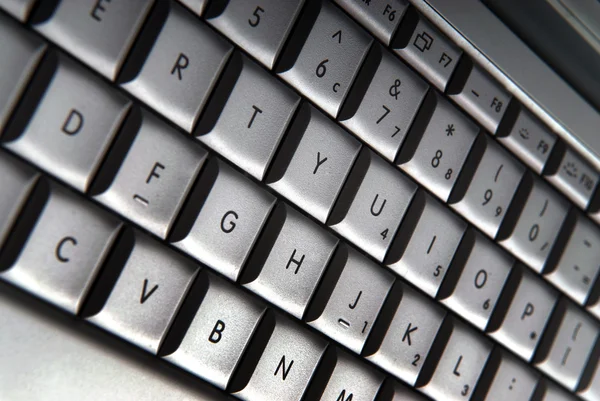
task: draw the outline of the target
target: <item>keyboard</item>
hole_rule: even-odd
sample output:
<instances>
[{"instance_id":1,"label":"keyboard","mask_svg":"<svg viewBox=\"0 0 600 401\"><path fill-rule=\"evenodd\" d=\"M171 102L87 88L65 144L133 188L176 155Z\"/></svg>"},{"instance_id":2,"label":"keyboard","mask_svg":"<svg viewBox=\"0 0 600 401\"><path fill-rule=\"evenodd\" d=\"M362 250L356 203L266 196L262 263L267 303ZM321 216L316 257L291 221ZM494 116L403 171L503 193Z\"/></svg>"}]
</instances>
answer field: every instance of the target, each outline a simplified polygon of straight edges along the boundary
<instances>
[{"instance_id":1,"label":"keyboard","mask_svg":"<svg viewBox=\"0 0 600 401\"><path fill-rule=\"evenodd\" d=\"M600 210L599 171L407 1L219 0L58 1L0 0L0 157L0 344L0 399L240 399L248 401L311 400L600 400L600 279Z\"/></svg>"}]
</instances>

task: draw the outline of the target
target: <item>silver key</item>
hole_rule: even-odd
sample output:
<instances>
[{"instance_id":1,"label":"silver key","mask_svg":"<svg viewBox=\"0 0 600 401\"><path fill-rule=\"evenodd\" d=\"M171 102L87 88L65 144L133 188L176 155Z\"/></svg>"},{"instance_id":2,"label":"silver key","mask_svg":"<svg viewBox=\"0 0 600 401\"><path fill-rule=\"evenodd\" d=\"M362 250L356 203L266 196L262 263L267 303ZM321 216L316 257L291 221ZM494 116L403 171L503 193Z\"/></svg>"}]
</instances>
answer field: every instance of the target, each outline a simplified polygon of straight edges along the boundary
<instances>
[{"instance_id":1,"label":"silver key","mask_svg":"<svg viewBox=\"0 0 600 401\"><path fill-rule=\"evenodd\" d=\"M436 91L436 107L414 154L410 155L408 150L401 152L399 163L400 167L424 186L444 201L447 201L451 191L462 168L471 147L477 135L479 128L439 94Z\"/></svg>"},{"instance_id":2,"label":"silver key","mask_svg":"<svg viewBox=\"0 0 600 401\"><path fill-rule=\"evenodd\" d=\"M37 0L0 0L0 7L23 23L27 21L32 10ZM0 35L0 36L5 37L4 35Z\"/></svg>"},{"instance_id":3,"label":"silver key","mask_svg":"<svg viewBox=\"0 0 600 401\"><path fill-rule=\"evenodd\" d=\"M484 399L486 401L502 401L506 400L519 401L530 401L538 383L539 373L507 353L496 348L495 351L499 353L499 365Z\"/></svg>"},{"instance_id":4,"label":"silver key","mask_svg":"<svg viewBox=\"0 0 600 401\"><path fill-rule=\"evenodd\" d=\"M5 146L82 192L87 191L130 106L130 101L64 54L58 54L58 67L51 82L26 128L20 137Z\"/></svg>"},{"instance_id":5,"label":"silver key","mask_svg":"<svg viewBox=\"0 0 600 401\"><path fill-rule=\"evenodd\" d=\"M46 45L38 38L10 18L4 15L0 15L0 36L2 40L0 44L0 69L2 73L0 77L0 134L4 127L18 102L46 49ZM20 12L17 8L19 2L10 1L8 7L13 8L15 13ZM3 2L2 6L8 6Z\"/></svg>"},{"instance_id":6,"label":"silver key","mask_svg":"<svg viewBox=\"0 0 600 401\"><path fill-rule=\"evenodd\" d=\"M333 236L289 206L283 203L281 212L285 216L280 230L271 249L264 251L268 254L257 278L243 285L301 320L309 302L312 298L321 279L336 248L338 240Z\"/></svg>"},{"instance_id":7,"label":"silver key","mask_svg":"<svg viewBox=\"0 0 600 401\"><path fill-rule=\"evenodd\" d=\"M283 46L305 1L303 0L286 1L268 0L263 0L258 4L244 0L229 0L222 14L215 18L208 19L208 23L214 27L268 68L272 69Z\"/></svg>"},{"instance_id":8,"label":"silver key","mask_svg":"<svg viewBox=\"0 0 600 401\"><path fill-rule=\"evenodd\" d=\"M568 393L561 387L548 381L546 381L547 385L546 386L545 392L543 396L542 401L575 401L579 399L572 394Z\"/></svg>"},{"instance_id":9,"label":"silver key","mask_svg":"<svg viewBox=\"0 0 600 401\"><path fill-rule=\"evenodd\" d=\"M181 343L174 352L164 358L172 362L220 388L225 389L229 382L258 325L266 310L265 306L224 280L212 274L207 274L208 280L208 290Z\"/></svg>"},{"instance_id":10,"label":"silver key","mask_svg":"<svg viewBox=\"0 0 600 401\"><path fill-rule=\"evenodd\" d=\"M422 73L436 88L443 92L451 76L457 65L462 53L462 51L435 27L424 18L420 16L416 26L411 36L408 40L404 39L399 48L395 50L401 57L418 71Z\"/></svg>"},{"instance_id":11,"label":"silver key","mask_svg":"<svg viewBox=\"0 0 600 401\"><path fill-rule=\"evenodd\" d=\"M280 73L281 77L297 89L331 116L336 117L343 102L349 90L370 47L372 40L362 29L335 6L325 1L321 6L318 17L294 65L290 70Z\"/></svg>"},{"instance_id":12,"label":"silver key","mask_svg":"<svg viewBox=\"0 0 600 401\"><path fill-rule=\"evenodd\" d=\"M77 314L119 232L121 225L115 218L91 203L52 183L50 187L50 194L45 206L14 265L0 276L13 283L73 314Z\"/></svg>"},{"instance_id":13,"label":"silver key","mask_svg":"<svg viewBox=\"0 0 600 401\"><path fill-rule=\"evenodd\" d=\"M576 219L575 227L558 262L557 266L549 273L545 274L546 278L564 293L580 304L584 305L598 274L600 267L597 262L600 258L600 232L597 226L584 216L578 213Z\"/></svg>"},{"instance_id":14,"label":"silver key","mask_svg":"<svg viewBox=\"0 0 600 401\"><path fill-rule=\"evenodd\" d=\"M207 155L206 151L199 146L192 146L180 135L147 111L143 111L141 126L131 147L110 187L104 193L97 195L96 199L160 237L165 238L179 210Z\"/></svg>"},{"instance_id":15,"label":"silver key","mask_svg":"<svg viewBox=\"0 0 600 401\"><path fill-rule=\"evenodd\" d=\"M420 216L416 216L418 221L405 250L399 260L387 261L389 267L401 276L432 297L435 297L444 278L460 242L467 227L466 223L428 194L424 193L423 197L424 208ZM408 216L415 218L410 209Z\"/></svg>"},{"instance_id":16,"label":"silver key","mask_svg":"<svg viewBox=\"0 0 600 401\"><path fill-rule=\"evenodd\" d=\"M405 0L394 0L390 1L378 0L371 0L367 2L347 0L336 0L336 3L344 9L368 30L386 45L388 45L400 22L408 5Z\"/></svg>"},{"instance_id":17,"label":"silver key","mask_svg":"<svg viewBox=\"0 0 600 401\"><path fill-rule=\"evenodd\" d=\"M300 101L300 97L267 73L259 66L244 56L242 70L214 128L208 133L198 137L202 142L218 152L222 155L259 180L262 180Z\"/></svg>"},{"instance_id":18,"label":"silver key","mask_svg":"<svg viewBox=\"0 0 600 401\"><path fill-rule=\"evenodd\" d=\"M205 185L210 188L210 192L203 204L199 214L188 232L176 239L171 238L175 245L186 253L232 280L236 281L263 227L276 200L273 196L219 160L210 161L214 164L215 176L208 183L201 179L197 185ZM207 168L204 172L212 174L212 169Z\"/></svg>"},{"instance_id":19,"label":"silver key","mask_svg":"<svg viewBox=\"0 0 600 401\"><path fill-rule=\"evenodd\" d=\"M412 389L404 385L405 384L395 383L394 386L392 399L388 401L424 401L427 399Z\"/></svg>"},{"instance_id":20,"label":"silver key","mask_svg":"<svg viewBox=\"0 0 600 401\"><path fill-rule=\"evenodd\" d=\"M321 314L309 324L356 353L360 353L394 281L394 277L379 266L371 262L353 249L348 248L347 255L341 274Z\"/></svg>"},{"instance_id":21,"label":"silver key","mask_svg":"<svg viewBox=\"0 0 600 401\"><path fill-rule=\"evenodd\" d=\"M461 200L455 199L452 207L491 238L495 238L501 224L525 171L524 166L519 163L493 140L489 136L485 136L486 146L483 156L477 167L467 190Z\"/></svg>"},{"instance_id":22,"label":"silver key","mask_svg":"<svg viewBox=\"0 0 600 401\"><path fill-rule=\"evenodd\" d=\"M578 387L578 392L579 396L587 401L596 401L600 400L600 370L597 362L590 358L589 364L595 364L594 369L592 373L588 383L582 386L581 381Z\"/></svg>"},{"instance_id":23,"label":"silver key","mask_svg":"<svg viewBox=\"0 0 600 401\"><path fill-rule=\"evenodd\" d=\"M572 149L567 149L564 154L561 160L557 171L550 175L545 174L545 178L549 181L556 187L568 198L581 208L585 210L588 206L597 186L600 177L598 172L587 163L576 153Z\"/></svg>"},{"instance_id":24,"label":"silver key","mask_svg":"<svg viewBox=\"0 0 600 401\"><path fill-rule=\"evenodd\" d=\"M180 0L178 1L187 7L193 12L199 16L202 16L205 10L208 0Z\"/></svg>"},{"instance_id":25,"label":"silver key","mask_svg":"<svg viewBox=\"0 0 600 401\"><path fill-rule=\"evenodd\" d=\"M551 132L537 119L528 111L523 108L519 111L517 119L508 133L498 133L498 140L538 174L541 174L544 167L553 147L556 142L556 135Z\"/></svg>"},{"instance_id":26,"label":"silver key","mask_svg":"<svg viewBox=\"0 0 600 401\"><path fill-rule=\"evenodd\" d=\"M320 398L321 401L337 400L348 401L355 400L374 401L382 384L384 378L380 373L369 367L361 361L345 352L340 350L336 350L336 359L334 369Z\"/></svg>"},{"instance_id":27,"label":"silver key","mask_svg":"<svg viewBox=\"0 0 600 401\"><path fill-rule=\"evenodd\" d=\"M514 255L523 261L536 272L542 271L563 222L567 214L569 205L567 201L560 196L539 179L535 178L530 192L516 224L511 233L506 237L499 238L498 242Z\"/></svg>"},{"instance_id":28,"label":"silver key","mask_svg":"<svg viewBox=\"0 0 600 401\"><path fill-rule=\"evenodd\" d=\"M277 318L274 330L264 351L245 388L233 394L244 401L282 400L295 400L300 401L327 345L323 339L316 336L297 324L277 314Z\"/></svg>"},{"instance_id":29,"label":"silver key","mask_svg":"<svg viewBox=\"0 0 600 401\"><path fill-rule=\"evenodd\" d=\"M470 397L491 351L492 344L480 334L455 321L454 326L447 344L440 358L430 381L419 390L436 400L462 400Z\"/></svg>"},{"instance_id":30,"label":"silver key","mask_svg":"<svg viewBox=\"0 0 600 401\"><path fill-rule=\"evenodd\" d=\"M337 216L332 215L328 224L339 233L379 261L383 260L417 188L415 184L374 153L365 148L361 157L368 163L366 172L349 208L343 215ZM349 181L354 178L350 176Z\"/></svg>"},{"instance_id":31,"label":"silver key","mask_svg":"<svg viewBox=\"0 0 600 401\"><path fill-rule=\"evenodd\" d=\"M470 232L474 237L474 241L456 284L451 293L442 302L481 330L485 329L510 272L515 260L495 244L476 231Z\"/></svg>"},{"instance_id":32,"label":"silver key","mask_svg":"<svg viewBox=\"0 0 600 401\"><path fill-rule=\"evenodd\" d=\"M92 322L152 353L156 353L166 334L198 271L198 267L182 256L166 248L146 235L136 230L134 245L123 270L100 312L88 318Z\"/></svg>"},{"instance_id":33,"label":"silver key","mask_svg":"<svg viewBox=\"0 0 600 401\"><path fill-rule=\"evenodd\" d=\"M279 177L267 177L270 186L321 222L325 222L348 174L360 150L361 144L350 135L310 105L310 119L304 132L301 136L300 142L286 168L284 173Z\"/></svg>"},{"instance_id":34,"label":"silver key","mask_svg":"<svg viewBox=\"0 0 600 401\"><path fill-rule=\"evenodd\" d=\"M373 78L355 114L348 117L340 115L341 123L347 128L370 145L387 159L393 161L405 138L428 89L428 85L418 76L384 49L382 58ZM358 7L365 7L359 2L345 2Z\"/></svg>"},{"instance_id":35,"label":"silver key","mask_svg":"<svg viewBox=\"0 0 600 401\"><path fill-rule=\"evenodd\" d=\"M113 2L105 0L66 0L60 2L48 21L34 28L75 56L80 60L106 77L114 81L127 54L152 5L153 0L144 0L132 2Z\"/></svg>"},{"instance_id":36,"label":"silver key","mask_svg":"<svg viewBox=\"0 0 600 401\"><path fill-rule=\"evenodd\" d=\"M414 386L446 314L445 310L430 300L411 289L406 285L402 285L402 298L383 340L376 352L365 357L380 367L410 385Z\"/></svg>"},{"instance_id":37,"label":"silver key","mask_svg":"<svg viewBox=\"0 0 600 401\"><path fill-rule=\"evenodd\" d=\"M598 336L598 325L596 321L569 301L563 299L565 311L555 336L551 339L549 349L545 350L543 346L539 347L541 352L536 353L534 363L541 370L570 390L575 390ZM558 306L557 311L563 308Z\"/></svg>"},{"instance_id":38,"label":"silver key","mask_svg":"<svg viewBox=\"0 0 600 401\"><path fill-rule=\"evenodd\" d=\"M557 293L536 275L524 269L522 277L518 283L513 284L516 288L514 297L499 327L491 329L490 335L526 361L530 361L546 326L557 299Z\"/></svg>"},{"instance_id":39,"label":"silver key","mask_svg":"<svg viewBox=\"0 0 600 401\"><path fill-rule=\"evenodd\" d=\"M448 88L450 97L487 130L492 133L495 133L506 110L511 99L511 95L477 65L473 65L464 85L458 93L453 93L451 87Z\"/></svg>"},{"instance_id":40,"label":"silver key","mask_svg":"<svg viewBox=\"0 0 600 401\"><path fill-rule=\"evenodd\" d=\"M39 174L29 166L19 161L11 156L3 150L0 154L0 187L3 191L0 191L0 250L8 238L11 230L21 210L28 198L35 184L38 180Z\"/></svg>"},{"instance_id":41,"label":"silver key","mask_svg":"<svg viewBox=\"0 0 600 401\"><path fill-rule=\"evenodd\" d=\"M203 24L198 23L197 19L176 3L172 2L168 17L141 70L135 79L121 85L128 91L188 132L192 131L213 87L225 65L233 48Z\"/></svg>"}]
</instances>

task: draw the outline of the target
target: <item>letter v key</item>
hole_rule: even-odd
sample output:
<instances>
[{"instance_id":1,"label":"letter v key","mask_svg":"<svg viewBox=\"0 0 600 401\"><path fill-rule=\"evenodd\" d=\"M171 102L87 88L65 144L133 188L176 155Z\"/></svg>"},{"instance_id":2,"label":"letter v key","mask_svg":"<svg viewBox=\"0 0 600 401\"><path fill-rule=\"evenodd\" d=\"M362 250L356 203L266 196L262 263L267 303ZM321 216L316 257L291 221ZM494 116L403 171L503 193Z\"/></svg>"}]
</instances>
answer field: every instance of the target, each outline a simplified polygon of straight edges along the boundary
<instances>
[{"instance_id":1,"label":"letter v key","mask_svg":"<svg viewBox=\"0 0 600 401\"><path fill-rule=\"evenodd\" d=\"M140 303L142 304L146 302L151 295L158 289L158 285L155 285L148 293L147 291L148 283L148 279L145 279L144 282L142 294L140 299Z\"/></svg>"}]
</instances>

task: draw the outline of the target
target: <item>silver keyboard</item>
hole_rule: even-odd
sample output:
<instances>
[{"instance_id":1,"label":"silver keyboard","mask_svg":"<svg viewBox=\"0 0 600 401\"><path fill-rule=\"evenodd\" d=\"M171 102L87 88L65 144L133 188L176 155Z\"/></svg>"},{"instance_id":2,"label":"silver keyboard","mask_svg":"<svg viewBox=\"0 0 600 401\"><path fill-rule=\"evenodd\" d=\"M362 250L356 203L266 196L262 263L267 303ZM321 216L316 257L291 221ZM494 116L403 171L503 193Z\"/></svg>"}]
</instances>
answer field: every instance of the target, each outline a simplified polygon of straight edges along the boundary
<instances>
[{"instance_id":1,"label":"silver keyboard","mask_svg":"<svg viewBox=\"0 0 600 401\"><path fill-rule=\"evenodd\" d=\"M600 400L600 264L600 174L406 0L275 1L215 0L62 1L0 0L0 193L0 344L0 399L240 399L248 401L311 400Z\"/></svg>"}]
</instances>

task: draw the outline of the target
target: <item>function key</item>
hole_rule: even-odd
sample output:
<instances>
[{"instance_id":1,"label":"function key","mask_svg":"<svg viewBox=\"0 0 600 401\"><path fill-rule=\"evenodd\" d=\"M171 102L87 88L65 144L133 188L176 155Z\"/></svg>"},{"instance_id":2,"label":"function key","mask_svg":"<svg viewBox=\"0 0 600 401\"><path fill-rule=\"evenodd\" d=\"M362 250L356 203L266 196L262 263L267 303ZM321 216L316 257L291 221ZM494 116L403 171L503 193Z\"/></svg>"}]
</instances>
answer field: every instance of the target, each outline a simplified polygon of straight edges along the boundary
<instances>
[{"instance_id":1,"label":"function key","mask_svg":"<svg viewBox=\"0 0 600 401\"><path fill-rule=\"evenodd\" d=\"M369 0L365 1L347 0L336 0L336 3L340 6L374 35L386 45L388 45L392 38L404 13L408 6L407 0Z\"/></svg>"}]
</instances>

